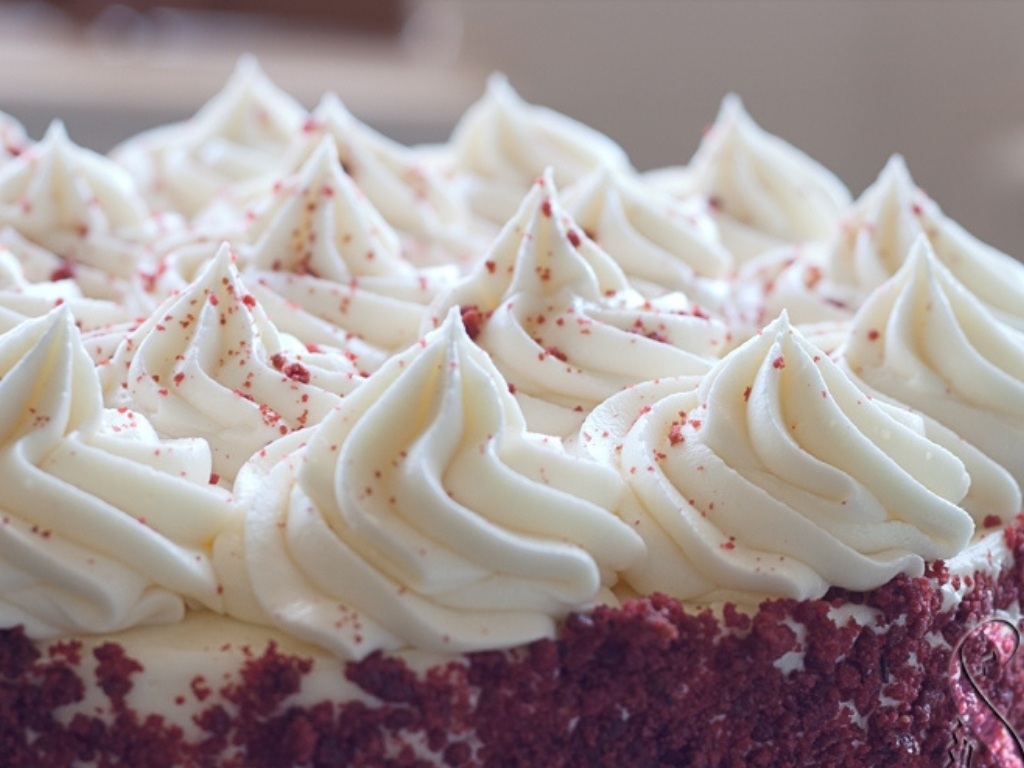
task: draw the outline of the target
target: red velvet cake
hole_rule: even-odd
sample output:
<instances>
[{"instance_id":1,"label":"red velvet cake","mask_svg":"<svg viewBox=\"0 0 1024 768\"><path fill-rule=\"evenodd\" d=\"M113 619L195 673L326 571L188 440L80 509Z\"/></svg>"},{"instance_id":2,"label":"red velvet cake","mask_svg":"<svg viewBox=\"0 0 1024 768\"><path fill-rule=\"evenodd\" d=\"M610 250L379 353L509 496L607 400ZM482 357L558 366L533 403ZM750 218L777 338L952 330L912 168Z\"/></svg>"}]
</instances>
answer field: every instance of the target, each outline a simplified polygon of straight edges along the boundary
<instances>
[{"instance_id":1,"label":"red velvet cake","mask_svg":"<svg viewBox=\"0 0 1024 768\"><path fill-rule=\"evenodd\" d=\"M526 103L497 75L443 147L404 148L361 124L331 95L309 114L245 60L226 89L189 121L139 135L104 158L74 146L58 124L38 144L22 137L0 161L0 764L6 768L371 768L592 766L1024 768L1024 655L1017 653L1024 579L1020 446L1024 446L1024 266L969 237L915 187L897 160L857 201L828 170L755 125L731 96L689 166L640 175L613 141L561 115ZM25 136L13 118L2 119L4 135Z\"/></svg>"}]
</instances>

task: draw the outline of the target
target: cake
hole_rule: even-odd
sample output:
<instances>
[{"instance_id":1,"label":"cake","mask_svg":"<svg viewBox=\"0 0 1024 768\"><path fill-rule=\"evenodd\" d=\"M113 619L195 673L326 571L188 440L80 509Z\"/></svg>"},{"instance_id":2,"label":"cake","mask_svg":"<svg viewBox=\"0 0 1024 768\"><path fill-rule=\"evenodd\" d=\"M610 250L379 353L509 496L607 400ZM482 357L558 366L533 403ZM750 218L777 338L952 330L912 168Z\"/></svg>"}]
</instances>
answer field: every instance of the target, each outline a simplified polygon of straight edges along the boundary
<instances>
[{"instance_id":1,"label":"cake","mask_svg":"<svg viewBox=\"0 0 1024 768\"><path fill-rule=\"evenodd\" d=\"M136 768L284 768L344 766L1022 766L1024 663L1018 650L1024 570L1022 265L965 233L916 187L899 157L859 199L817 162L756 125L732 95L689 164L640 175L615 142L561 114L526 103L497 75L444 146L405 148L359 122L330 94L309 114L245 59L225 89L190 120L138 135L104 158L74 145L58 123L34 144L13 117L0 117L0 437L0 763L11 768L127 765Z\"/></svg>"}]
</instances>

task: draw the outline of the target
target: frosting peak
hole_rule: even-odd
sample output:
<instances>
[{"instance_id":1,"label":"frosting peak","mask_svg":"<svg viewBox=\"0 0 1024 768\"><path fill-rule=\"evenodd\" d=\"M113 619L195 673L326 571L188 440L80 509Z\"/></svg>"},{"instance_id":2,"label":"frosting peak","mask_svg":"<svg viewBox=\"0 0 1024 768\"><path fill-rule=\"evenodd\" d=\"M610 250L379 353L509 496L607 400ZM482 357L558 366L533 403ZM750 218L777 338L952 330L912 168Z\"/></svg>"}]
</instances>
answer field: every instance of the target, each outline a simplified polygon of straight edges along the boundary
<instances>
[{"instance_id":1,"label":"frosting peak","mask_svg":"<svg viewBox=\"0 0 1024 768\"><path fill-rule=\"evenodd\" d=\"M0 411L0 520L0 626L23 623L31 636L44 637L79 632L113 632L139 623L161 623L180 620L187 600L219 611L222 602L210 561L210 546L232 515L227 493L210 484L211 465L208 447L200 440L161 441L143 417L128 410L104 411L99 381L66 306L41 318L27 321L0 338L0 397L6 406Z\"/></svg>"},{"instance_id":2,"label":"frosting peak","mask_svg":"<svg viewBox=\"0 0 1024 768\"><path fill-rule=\"evenodd\" d=\"M844 184L832 173L802 152L778 137L768 133L751 119L738 96L730 94L723 100L718 116L690 162L693 191L706 196L722 230L723 241L741 261L778 244L830 238L840 215L850 203L850 195Z\"/></svg>"},{"instance_id":3,"label":"frosting peak","mask_svg":"<svg viewBox=\"0 0 1024 768\"><path fill-rule=\"evenodd\" d=\"M347 657L361 657L377 648L409 645L445 653L512 646L552 634L554 619L599 600L614 600L604 587L614 583L616 573L643 552L641 540L612 513L623 487L611 469L565 455L557 441L529 434L517 405L495 367L466 335L457 309L451 310L441 327L379 370L284 461L254 463L247 471L268 473L252 497L244 537L245 556L255 598L270 621ZM257 487L246 475L242 484Z\"/></svg>"},{"instance_id":4,"label":"frosting peak","mask_svg":"<svg viewBox=\"0 0 1024 768\"><path fill-rule=\"evenodd\" d=\"M628 504L621 515L635 521L651 552L660 552L624 575L641 593L661 590L685 599L748 599L752 596L779 595L802 599L819 597L832 585L857 590L873 589L901 572L920 575L926 560L953 556L967 544L975 528L970 516L957 505L967 492L969 478L960 459L926 438L920 418L867 397L829 358L803 339L783 315L722 360L694 387L686 380L675 386L662 384L656 398L640 407L647 385L628 390L597 410L583 429L592 451L615 458L635 494L635 507Z\"/></svg>"},{"instance_id":5,"label":"frosting peak","mask_svg":"<svg viewBox=\"0 0 1024 768\"><path fill-rule=\"evenodd\" d=\"M146 414L159 432L170 437L201 436L212 445L215 472L230 481L249 456L283 434L318 421L338 402L339 396L318 386L317 370L299 360L239 278L229 246L225 243L211 263L186 290L169 298L120 344L109 365L113 378L106 395L110 404L134 407Z\"/></svg>"}]
</instances>

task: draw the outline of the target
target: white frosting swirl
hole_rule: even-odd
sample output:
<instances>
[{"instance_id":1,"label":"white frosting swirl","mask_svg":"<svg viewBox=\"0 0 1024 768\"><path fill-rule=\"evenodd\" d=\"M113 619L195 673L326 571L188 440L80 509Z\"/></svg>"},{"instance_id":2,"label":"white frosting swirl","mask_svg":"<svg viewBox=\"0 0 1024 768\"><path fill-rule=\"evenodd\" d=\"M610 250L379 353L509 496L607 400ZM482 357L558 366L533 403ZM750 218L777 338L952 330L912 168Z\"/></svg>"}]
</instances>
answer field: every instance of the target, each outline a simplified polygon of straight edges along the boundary
<instances>
[{"instance_id":1,"label":"white frosting swirl","mask_svg":"<svg viewBox=\"0 0 1024 768\"><path fill-rule=\"evenodd\" d=\"M451 280L446 270L417 270L403 258L400 238L341 168L334 139L326 135L298 173L277 183L274 193L256 209L248 235L255 245L240 248L248 281L275 324L305 342L353 349L363 370L374 370L389 355L416 341L427 305L439 288L439 282Z\"/></svg>"},{"instance_id":2,"label":"white frosting swirl","mask_svg":"<svg viewBox=\"0 0 1024 768\"><path fill-rule=\"evenodd\" d=\"M692 191L707 197L721 231L723 242L741 262L779 244L811 240L823 240L831 237L841 214L851 203L849 191L836 176L804 153L758 126L745 111L738 96L730 94L723 100L719 114L690 162Z\"/></svg>"},{"instance_id":3,"label":"white frosting swirl","mask_svg":"<svg viewBox=\"0 0 1024 768\"><path fill-rule=\"evenodd\" d=\"M246 56L240 59L232 76L224 88L188 121L157 128L138 135L112 150L111 157L128 169L154 207L178 211L191 218L233 183L250 180L278 169L283 153L301 130L308 114L296 101L275 86L264 74L254 58Z\"/></svg>"},{"instance_id":4,"label":"white frosting swirl","mask_svg":"<svg viewBox=\"0 0 1024 768\"><path fill-rule=\"evenodd\" d=\"M674 290L693 292L698 278L725 278L732 267L732 256L720 243L717 228L704 211L646 187L632 176L601 166L563 192L563 200L566 210L582 229L614 259L638 289L649 294ZM656 287L656 291L644 290L644 286Z\"/></svg>"},{"instance_id":5,"label":"white frosting swirl","mask_svg":"<svg viewBox=\"0 0 1024 768\"><path fill-rule=\"evenodd\" d=\"M744 329L752 324L754 332L785 310L795 325L848 322L862 299L860 292L847 286L838 285L827 278L827 246L819 242L783 246L764 253L744 263L732 281L730 301L734 317Z\"/></svg>"},{"instance_id":6,"label":"white frosting swirl","mask_svg":"<svg viewBox=\"0 0 1024 768\"><path fill-rule=\"evenodd\" d=\"M420 244L418 248L407 242L406 249L413 253L434 245L459 257L467 255L479 245L472 233L469 209L464 199L439 172L410 149L382 135L354 117L333 92L324 96L305 126L303 138L285 163L289 167L300 167L318 147L323 137L330 136L334 141L342 169L355 183L388 224Z\"/></svg>"},{"instance_id":7,"label":"white frosting swirl","mask_svg":"<svg viewBox=\"0 0 1024 768\"><path fill-rule=\"evenodd\" d=\"M616 462L636 497L619 513L647 540L650 556L623 576L639 592L663 591L683 599L756 601L766 595L806 599L819 597L832 585L860 591L878 587L900 572L920 576L925 560L954 556L968 543L975 527L970 516L957 505L967 492L969 478L960 460L925 436L922 421L909 412L871 400L826 356L802 339L782 316L725 358L695 386L692 381L645 385L626 391L596 410L583 428L583 442L598 459Z\"/></svg>"},{"instance_id":8,"label":"white frosting swirl","mask_svg":"<svg viewBox=\"0 0 1024 768\"><path fill-rule=\"evenodd\" d=\"M826 280L864 297L895 274L905 262L916 239L922 234L927 237L939 261L1000 320L1024 332L1024 265L1010 256L982 243L945 215L936 204L913 182L902 156L893 155L873 185L867 188L841 221L838 234L829 250L824 267Z\"/></svg>"},{"instance_id":9,"label":"white frosting swirl","mask_svg":"<svg viewBox=\"0 0 1024 768\"><path fill-rule=\"evenodd\" d=\"M938 420L1007 468L1019 483L1024 486L1024 451L1020 451L1024 436L1024 334L999 321L938 259L925 236L920 235L901 269L866 300L853 322L844 352L845 364L869 386Z\"/></svg>"},{"instance_id":10,"label":"white frosting swirl","mask_svg":"<svg viewBox=\"0 0 1024 768\"><path fill-rule=\"evenodd\" d=\"M21 154L32 145L32 141L28 136L23 125L14 117L4 112L0 112L0 163Z\"/></svg>"},{"instance_id":11,"label":"white frosting swirl","mask_svg":"<svg viewBox=\"0 0 1024 768\"><path fill-rule=\"evenodd\" d=\"M300 351L290 348L237 275L227 243L206 270L184 292L172 297L120 344L108 367L113 378L106 384L108 405L132 407L144 413L163 436L201 436L209 442L213 451L214 471L229 481L251 455L281 435L321 420L339 401L339 397L359 383L355 373L323 381L317 368L307 364ZM333 393L324 388L339 386Z\"/></svg>"},{"instance_id":12,"label":"white frosting swirl","mask_svg":"<svg viewBox=\"0 0 1024 768\"><path fill-rule=\"evenodd\" d=\"M488 359L467 337L455 308L439 328L373 375L306 439L288 458L253 462L238 479L252 501L245 523L243 553L238 538L217 544L223 560L243 558L253 594L248 597L229 594L228 603L262 611L268 621L301 638L329 648L341 657L360 658L379 648L409 646L446 653L510 647L553 634L555 619L599 601L614 599L605 587L644 549L641 541L612 511L624 487L611 469L565 454L556 441L526 433L523 418L503 379ZM250 474L266 474L258 485Z\"/></svg>"},{"instance_id":13,"label":"white frosting swirl","mask_svg":"<svg viewBox=\"0 0 1024 768\"><path fill-rule=\"evenodd\" d=\"M560 186L570 185L600 165L623 169L632 168L625 152L608 137L585 125L552 110L524 102L514 90L503 75L495 74L489 78L485 95L465 113L453 133L450 143L455 153L457 168L469 175L468 201L475 212L499 224L506 222L515 212L521 200L535 180L547 168L553 168L555 181Z\"/></svg>"},{"instance_id":14,"label":"white frosting swirl","mask_svg":"<svg viewBox=\"0 0 1024 768\"><path fill-rule=\"evenodd\" d=\"M24 625L30 637L112 632L138 624L178 621L188 601L219 611L222 602L210 560L212 542L233 514L228 493L210 484L211 462L208 448L201 440L161 441L143 417L130 411L103 411L97 374L79 339L70 312L63 306L42 318L30 320L0 338L0 488L0 626Z\"/></svg>"},{"instance_id":15,"label":"white frosting swirl","mask_svg":"<svg viewBox=\"0 0 1024 768\"><path fill-rule=\"evenodd\" d=\"M612 259L582 232L560 204L551 174L547 172L524 200L519 212L506 226L492 248L464 281L440 298L430 311L435 319L455 304L474 314L480 328L475 342L488 351L526 409L530 430L568 436L595 405L629 384L660 377L704 372L731 345L727 326L690 306L685 297L677 293L658 301L649 301L628 287L625 276Z\"/></svg>"},{"instance_id":16,"label":"white frosting swirl","mask_svg":"<svg viewBox=\"0 0 1024 768\"><path fill-rule=\"evenodd\" d=\"M143 253L143 244L157 237L165 227L176 225L173 218L154 218L127 173L107 158L75 145L69 140L62 124L54 121L42 140L12 160L0 165L0 226L11 226L25 237L69 261L98 269L115 279L123 281L131 277Z\"/></svg>"},{"instance_id":17,"label":"white frosting swirl","mask_svg":"<svg viewBox=\"0 0 1024 768\"><path fill-rule=\"evenodd\" d=\"M22 264L3 242L0 233L0 332L6 332L25 319L45 315L56 306L63 304L69 307L83 330L92 330L127 321L129 316L124 309L112 302L84 298L77 284L71 279L48 280L34 283L27 280Z\"/></svg>"}]
</instances>

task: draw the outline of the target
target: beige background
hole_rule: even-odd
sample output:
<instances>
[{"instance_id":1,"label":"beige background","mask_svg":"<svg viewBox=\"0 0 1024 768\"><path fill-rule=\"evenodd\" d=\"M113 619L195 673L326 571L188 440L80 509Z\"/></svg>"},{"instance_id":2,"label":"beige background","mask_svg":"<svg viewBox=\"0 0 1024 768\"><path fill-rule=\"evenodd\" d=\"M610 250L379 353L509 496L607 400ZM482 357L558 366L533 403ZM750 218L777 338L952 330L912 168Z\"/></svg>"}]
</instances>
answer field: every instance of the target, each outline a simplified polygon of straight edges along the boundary
<instances>
[{"instance_id":1,"label":"beige background","mask_svg":"<svg viewBox=\"0 0 1024 768\"><path fill-rule=\"evenodd\" d=\"M420 0L402 40L382 42L316 32L284 30L261 21L165 13L142 18L120 11L83 30L14 4L0 10L0 109L14 113L38 136L53 115L64 116L73 140L102 149L147 125L188 116L224 82L239 52L254 51L273 80L311 107L324 90L336 90L354 113L405 142L444 138L459 115L481 93L487 71L503 69L525 99L557 108L601 129L620 142L641 169L686 161L697 146L702 128L712 120L724 92L739 92L755 119L829 166L858 194L879 172L891 152L903 153L915 178L952 216L977 235L1019 257L1024 256L1024 3L1005 0L552 0Z\"/></svg>"}]
</instances>

